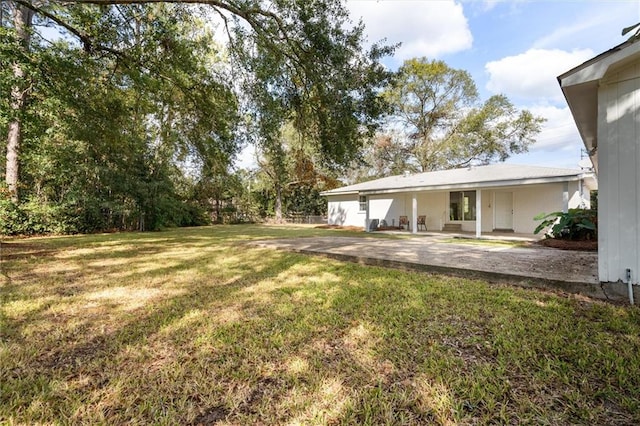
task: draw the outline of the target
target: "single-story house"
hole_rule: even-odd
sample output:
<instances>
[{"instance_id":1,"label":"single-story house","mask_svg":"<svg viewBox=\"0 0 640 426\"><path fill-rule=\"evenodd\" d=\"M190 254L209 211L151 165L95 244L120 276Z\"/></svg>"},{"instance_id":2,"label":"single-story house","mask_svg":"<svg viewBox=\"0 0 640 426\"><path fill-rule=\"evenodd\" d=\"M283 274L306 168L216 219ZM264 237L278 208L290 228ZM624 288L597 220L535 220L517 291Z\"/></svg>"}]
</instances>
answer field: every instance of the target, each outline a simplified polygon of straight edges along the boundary
<instances>
[{"instance_id":1,"label":"single-story house","mask_svg":"<svg viewBox=\"0 0 640 426\"><path fill-rule=\"evenodd\" d=\"M598 204L598 272L600 282L618 282L638 284L640 272L640 56L640 43L630 40L589 60L559 76L558 81L567 101L585 146L589 153L596 171L599 183Z\"/></svg>"},{"instance_id":2,"label":"single-story house","mask_svg":"<svg viewBox=\"0 0 640 426\"><path fill-rule=\"evenodd\" d=\"M407 228L415 233L421 230L440 231L445 230L474 232L479 237L484 233L498 231L532 234L539 223L533 218L539 214L590 206L590 190L596 189L596 181L592 172L580 170L505 164L496 164L458 169L395 176L383 178L322 192L328 198L328 225L359 226L371 231L371 224L385 223L389 226L399 226L401 219L407 219Z\"/></svg>"}]
</instances>

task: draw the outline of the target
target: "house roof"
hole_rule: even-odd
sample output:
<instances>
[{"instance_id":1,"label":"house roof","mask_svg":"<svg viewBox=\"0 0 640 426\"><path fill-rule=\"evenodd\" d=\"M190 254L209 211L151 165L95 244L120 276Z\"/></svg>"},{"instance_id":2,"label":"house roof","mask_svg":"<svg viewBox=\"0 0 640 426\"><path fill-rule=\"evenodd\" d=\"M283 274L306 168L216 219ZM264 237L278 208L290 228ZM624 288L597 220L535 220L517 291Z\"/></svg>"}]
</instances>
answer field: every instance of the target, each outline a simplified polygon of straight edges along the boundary
<instances>
[{"instance_id":1,"label":"house roof","mask_svg":"<svg viewBox=\"0 0 640 426\"><path fill-rule=\"evenodd\" d=\"M592 173L586 173L582 170L574 169L555 168L508 164L501 163L492 165L405 175L392 176L343 187L320 193L325 196L357 193L365 195L379 193L461 189L500 187L517 185L572 181L583 178L590 179L588 186L595 188L595 180Z\"/></svg>"},{"instance_id":2,"label":"house roof","mask_svg":"<svg viewBox=\"0 0 640 426\"><path fill-rule=\"evenodd\" d=\"M598 87L600 82L607 74L624 67L631 62L640 58L640 43L630 40L602 53L559 76L558 80L573 116L584 144L590 155L596 171L598 167L597 156L598 139L597 135L598 117Z\"/></svg>"}]
</instances>

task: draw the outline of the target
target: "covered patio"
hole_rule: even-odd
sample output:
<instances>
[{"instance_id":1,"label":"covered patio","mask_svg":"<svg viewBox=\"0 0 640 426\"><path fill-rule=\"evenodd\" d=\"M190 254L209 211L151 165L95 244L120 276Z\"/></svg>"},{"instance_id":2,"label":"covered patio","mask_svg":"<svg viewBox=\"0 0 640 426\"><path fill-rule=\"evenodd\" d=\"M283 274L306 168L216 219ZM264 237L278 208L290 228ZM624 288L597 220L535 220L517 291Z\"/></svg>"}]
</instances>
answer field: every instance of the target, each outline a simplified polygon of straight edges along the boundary
<instances>
[{"instance_id":1,"label":"covered patio","mask_svg":"<svg viewBox=\"0 0 640 426\"><path fill-rule=\"evenodd\" d=\"M328 199L328 224L362 226L368 231L376 231L382 224L386 228L400 227L416 234L420 232L447 231L467 234L472 233L478 238L485 234L494 232L503 233L532 234L538 223L533 218L542 213L548 213L582 207L589 208L589 191L597 187L593 174L590 170L548 168L522 165L495 164L468 168L388 177L332 190L323 193Z\"/></svg>"}]
</instances>

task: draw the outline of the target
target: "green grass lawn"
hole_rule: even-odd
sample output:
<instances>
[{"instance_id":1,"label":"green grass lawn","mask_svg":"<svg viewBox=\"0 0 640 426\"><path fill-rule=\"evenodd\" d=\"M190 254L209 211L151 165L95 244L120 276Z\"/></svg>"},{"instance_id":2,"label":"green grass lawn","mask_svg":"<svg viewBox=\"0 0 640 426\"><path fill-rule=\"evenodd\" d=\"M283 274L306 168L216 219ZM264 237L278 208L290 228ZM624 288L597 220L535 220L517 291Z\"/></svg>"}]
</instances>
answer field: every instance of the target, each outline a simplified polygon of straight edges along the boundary
<instances>
[{"instance_id":1,"label":"green grass lawn","mask_svg":"<svg viewBox=\"0 0 640 426\"><path fill-rule=\"evenodd\" d=\"M2 244L2 273L0 284L0 424L376 424L586 424L640 425L640 309L464 279L379 268L248 246L248 240L276 237L326 235L365 235L338 231L268 226L221 226L160 232L8 240Z\"/></svg>"}]
</instances>

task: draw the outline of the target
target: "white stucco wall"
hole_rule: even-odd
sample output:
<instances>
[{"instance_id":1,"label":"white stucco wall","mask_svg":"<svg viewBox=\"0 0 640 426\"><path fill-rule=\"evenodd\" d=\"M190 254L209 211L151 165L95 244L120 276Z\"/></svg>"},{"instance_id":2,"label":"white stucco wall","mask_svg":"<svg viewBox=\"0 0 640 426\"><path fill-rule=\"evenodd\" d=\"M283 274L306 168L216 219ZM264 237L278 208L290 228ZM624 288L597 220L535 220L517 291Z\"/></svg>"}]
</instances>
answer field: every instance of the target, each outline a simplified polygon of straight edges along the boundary
<instances>
[{"instance_id":1,"label":"white stucco wall","mask_svg":"<svg viewBox=\"0 0 640 426\"><path fill-rule=\"evenodd\" d=\"M542 213L551 213L563 210L564 204L563 195L564 183L552 183L554 184L535 185L523 187L514 192L514 231L520 233L533 233L540 222L532 218ZM568 208L576 208L580 207L581 198L579 192L579 182L568 182ZM587 201L589 195L585 193Z\"/></svg>"},{"instance_id":2,"label":"white stucco wall","mask_svg":"<svg viewBox=\"0 0 640 426\"><path fill-rule=\"evenodd\" d=\"M418 209L419 215L425 215L427 228L428 230L441 231L447 218L447 202L448 192L436 192L434 193L427 193L422 195L422 197L418 198Z\"/></svg>"},{"instance_id":3,"label":"white stucco wall","mask_svg":"<svg viewBox=\"0 0 640 426\"><path fill-rule=\"evenodd\" d=\"M404 215L410 216L411 210L411 198L408 199L408 206L407 203L406 194L396 194L394 195L387 194L383 195L370 195L370 218L372 219L385 220L390 227L393 224L395 219L395 225L398 225L398 220L399 216Z\"/></svg>"},{"instance_id":4,"label":"white stucco wall","mask_svg":"<svg viewBox=\"0 0 640 426\"><path fill-rule=\"evenodd\" d=\"M532 219L539 214L563 210L563 183L551 183L553 184L530 185L482 190L482 232L491 232L496 228L495 209L495 192L512 193L513 199L513 230L517 233L532 234L539 222ZM407 216L411 224L413 193L369 195L369 219L385 220L389 226L398 225L400 216ZM448 214L449 190L438 192L425 192L416 194L418 205L417 214L426 216L427 230L440 231L449 220ZM359 196L354 195L328 196L328 223L338 225L365 226L366 214L359 211ZM568 186L569 194L569 208L579 207L581 202L578 182L569 182ZM462 231L475 232L476 221L461 221ZM584 194L588 203L588 193Z\"/></svg>"},{"instance_id":5,"label":"white stucco wall","mask_svg":"<svg viewBox=\"0 0 640 426\"><path fill-rule=\"evenodd\" d=\"M407 216L410 222L412 217L412 207L413 193L401 193L397 194L370 195L370 218L373 219L385 220L389 226L394 225L398 225L400 216ZM416 193L418 205L418 216L422 215L426 216L426 225L428 230L441 230L444 222L444 216L446 212L446 203L447 201L445 192L434 192L424 193Z\"/></svg>"},{"instance_id":6,"label":"white stucco wall","mask_svg":"<svg viewBox=\"0 0 640 426\"><path fill-rule=\"evenodd\" d=\"M482 190L482 232L490 232L493 230L494 226L493 207L494 203L493 196L494 191L490 190Z\"/></svg>"},{"instance_id":7,"label":"white stucco wall","mask_svg":"<svg viewBox=\"0 0 640 426\"><path fill-rule=\"evenodd\" d=\"M631 269L633 283L639 283L640 267L640 133L640 122L638 113L640 106L640 64L636 63L629 67L609 75L601 83L598 93L598 133L599 193L598 207L599 211L599 278L601 282L615 282L619 280L626 282L626 268Z\"/></svg>"},{"instance_id":8,"label":"white stucco wall","mask_svg":"<svg viewBox=\"0 0 640 426\"><path fill-rule=\"evenodd\" d=\"M365 227L366 212L359 212L359 196L356 194L351 194L349 195L337 195L328 197L328 225L355 226Z\"/></svg>"}]
</instances>

